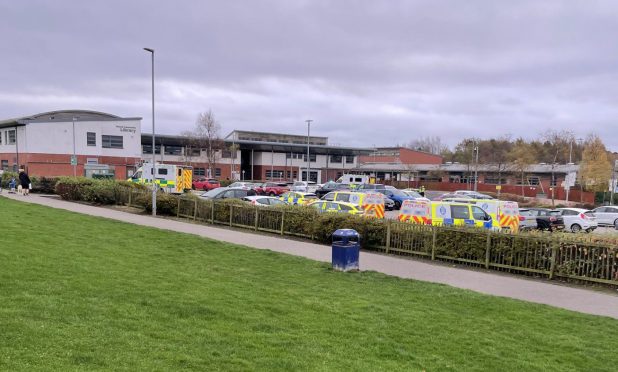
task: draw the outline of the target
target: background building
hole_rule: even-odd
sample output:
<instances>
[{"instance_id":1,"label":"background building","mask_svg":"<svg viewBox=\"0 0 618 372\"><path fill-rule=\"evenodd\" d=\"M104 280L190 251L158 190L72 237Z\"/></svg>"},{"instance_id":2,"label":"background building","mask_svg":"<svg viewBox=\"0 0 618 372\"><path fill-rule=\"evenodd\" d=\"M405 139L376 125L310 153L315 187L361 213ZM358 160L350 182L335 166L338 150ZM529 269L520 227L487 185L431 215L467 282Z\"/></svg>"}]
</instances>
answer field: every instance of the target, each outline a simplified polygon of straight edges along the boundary
<instances>
[{"instance_id":1,"label":"background building","mask_svg":"<svg viewBox=\"0 0 618 372\"><path fill-rule=\"evenodd\" d=\"M141 150L141 117L123 118L110 114L100 112L81 110L64 110L43 113L35 115L0 121L0 167L5 170L16 170L20 167L27 169L28 173L35 176L50 176L110 174L119 179L126 179L128 174L132 174L140 160Z\"/></svg>"}]
</instances>

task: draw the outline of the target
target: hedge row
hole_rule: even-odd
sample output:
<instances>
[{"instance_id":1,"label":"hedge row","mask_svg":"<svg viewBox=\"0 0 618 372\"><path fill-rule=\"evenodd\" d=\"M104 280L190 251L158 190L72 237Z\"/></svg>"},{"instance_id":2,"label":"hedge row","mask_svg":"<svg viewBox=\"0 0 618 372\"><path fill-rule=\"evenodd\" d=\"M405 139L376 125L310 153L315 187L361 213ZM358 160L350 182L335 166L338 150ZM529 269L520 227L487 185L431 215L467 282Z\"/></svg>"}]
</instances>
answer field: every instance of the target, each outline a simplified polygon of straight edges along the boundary
<instances>
[{"instance_id":1,"label":"hedge row","mask_svg":"<svg viewBox=\"0 0 618 372\"><path fill-rule=\"evenodd\" d=\"M59 177L55 184L55 193L59 195L62 199L74 201L83 201L96 204L122 204L124 195L126 194L126 190L135 189L145 189L145 186L125 181L120 181L100 179L94 179L82 177Z\"/></svg>"}]
</instances>

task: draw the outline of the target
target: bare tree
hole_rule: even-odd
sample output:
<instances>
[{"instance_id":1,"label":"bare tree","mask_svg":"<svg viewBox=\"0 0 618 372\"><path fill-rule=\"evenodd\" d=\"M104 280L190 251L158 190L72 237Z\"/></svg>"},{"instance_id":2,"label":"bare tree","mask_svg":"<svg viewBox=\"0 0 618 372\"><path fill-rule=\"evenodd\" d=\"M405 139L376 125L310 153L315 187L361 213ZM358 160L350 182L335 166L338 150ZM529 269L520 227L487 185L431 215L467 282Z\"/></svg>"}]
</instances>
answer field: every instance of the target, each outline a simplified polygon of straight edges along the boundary
<instances>
[{"instance_id":1,"label":"bare tree","mask_svg":"<svg viewBox=\"0 0 618 372\"><path fill-rule=\"evenodd\" d=\"M569 148L571 144L574 140L574 136L573 132L565 130L550 130L542 134L542 137L544 141L545 153L545 162L550 163L551 165L551 173L552 207L555 207L555 190L556 186L555 171L555 167L559 161L566 163L568 158Z\"/></svg>"},{"instance_id":2,"label":"bare tree","mask_svg":"<svg viewBox=\"0 0 618 372\"><path fill-rule=\"evenodd\" d=\"M406 147L415 150L428 152L434 154L441 154L447 150L448 150L448 146L442 142L440 136L428 136L426 137L418 138L409 142Z\"/></svg>"},{"instance_id":3,"label":"bare tree","mask_svg":"<svg viewBox=\"0 0 618 372\"><path fill-rule=\"evenodd\" d=\"M220 125L216 119L212 110L207 110L209 111L198 114L194 129L183 133L190 147L206 151L209 172L208 176L213 177L215 173L215 167L219 150L222 148L222 141L220 137Z\"/></svg>"},{"instance_id":4,"label":"bare tree","mask_svg":"<svg viewBox=\"0 0 618 372\"><path fill-rule=\"evenodd\" d=\"M524 180L525 174L531 164L535 161L533 153L531 150L531 146L522 139L516 140L511 149L508 155L508 160L513 164L513 169L519 173L521 177L521 187L522 197L526 196L525 195L524 190L525 184Z\"/></svg>"}]
</instances>

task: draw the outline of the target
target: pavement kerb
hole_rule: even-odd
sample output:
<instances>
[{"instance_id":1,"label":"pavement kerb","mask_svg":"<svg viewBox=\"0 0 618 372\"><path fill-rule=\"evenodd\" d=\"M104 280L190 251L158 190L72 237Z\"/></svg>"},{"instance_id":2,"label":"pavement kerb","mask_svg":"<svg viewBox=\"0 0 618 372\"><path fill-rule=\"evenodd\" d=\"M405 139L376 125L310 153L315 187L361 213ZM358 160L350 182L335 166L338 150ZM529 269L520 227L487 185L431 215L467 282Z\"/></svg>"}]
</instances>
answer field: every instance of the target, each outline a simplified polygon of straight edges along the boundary
<instances>
[{"instance_id":1,"label":"pavement kerb","mask_svg":"<svg viewBox=\"0 0 618 372\"><path fill-rule=\"evenodd\" d=\"M618 295L611 294L580 288L575 288L531 279L450 267L431 263L361 251L360 262L362 270L371 270L398 277L444 284L481 293L538 303L589 314L606 316L618 319ZM3 193L2 196L15 200L32 203L94 216L102 217L135 224L190 234L258 249L264 249L303 257L324 262L330 262L331 254L329 246L272 236L154 217L146 215L139 215L103 207L99 207L64 201L55 198L36 195L27 196L9 195Z\"/></svg>"}]
</instances>

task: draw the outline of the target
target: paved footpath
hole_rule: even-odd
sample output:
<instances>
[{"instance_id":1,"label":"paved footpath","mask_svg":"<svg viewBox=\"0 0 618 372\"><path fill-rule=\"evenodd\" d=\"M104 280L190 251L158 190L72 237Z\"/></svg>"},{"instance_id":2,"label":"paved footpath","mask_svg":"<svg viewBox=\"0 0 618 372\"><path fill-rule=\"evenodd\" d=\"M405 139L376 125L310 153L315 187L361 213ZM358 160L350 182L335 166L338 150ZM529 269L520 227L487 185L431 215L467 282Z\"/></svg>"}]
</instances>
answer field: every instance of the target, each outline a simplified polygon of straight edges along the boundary
<instances>
[{"instance_id":1,"label":"paved footpath","mask_svg":"<svg viewBox=\"0 0 618 372\"><path fill-rule=\"evenodd\" d=\"M541 281L498 274L456 268L435 264L365 252L361 252L360 260L361 270L371 270L399 277L444 284L487 294L506 297L563 308L584 313L607 316L618 319L618 295L611 294L553 284ZM318 261L329 262L331 258L330 246L322 245L287 239L279 237L245 232L129 213L111 209L63 201L56 198L34 195L26 196L8 195L11 199L43 205L89 215L103 217L135 224L197 235L212 239L309 258Z\"/></svg>"}]
</instances>

